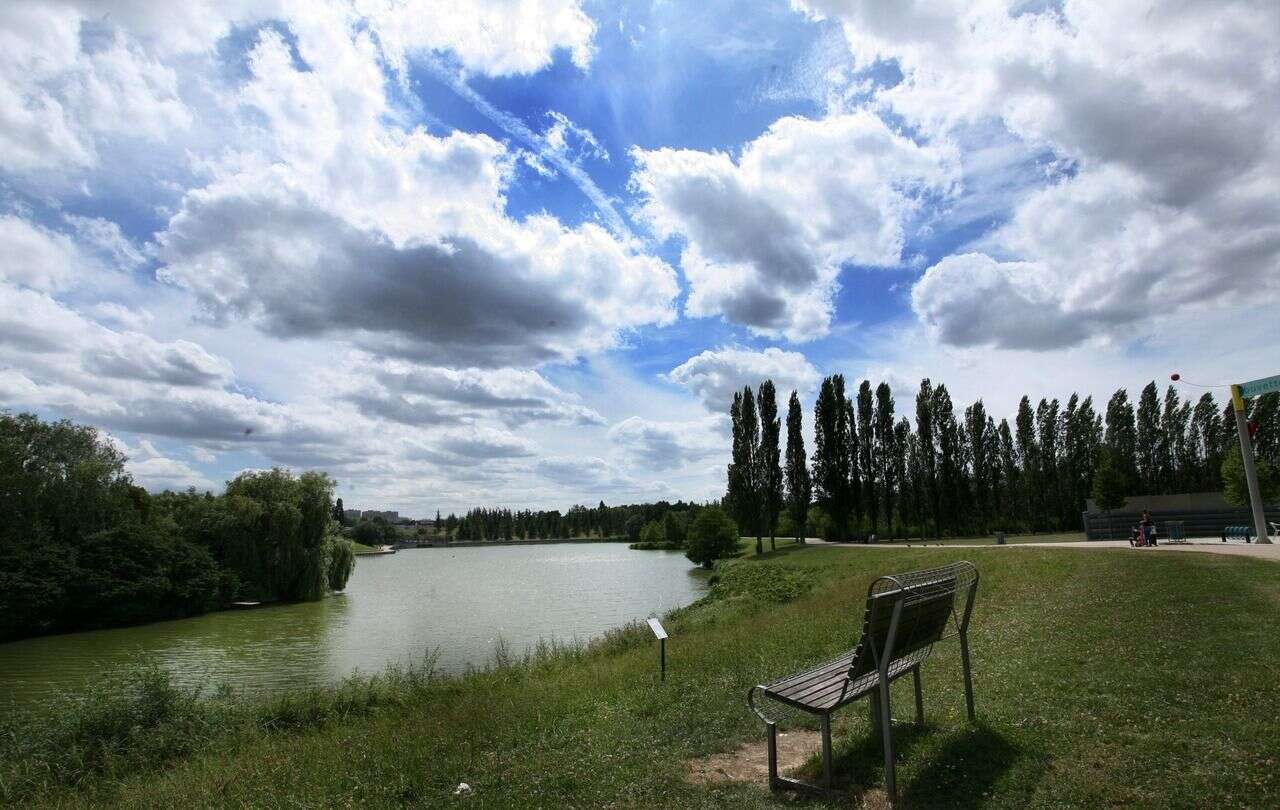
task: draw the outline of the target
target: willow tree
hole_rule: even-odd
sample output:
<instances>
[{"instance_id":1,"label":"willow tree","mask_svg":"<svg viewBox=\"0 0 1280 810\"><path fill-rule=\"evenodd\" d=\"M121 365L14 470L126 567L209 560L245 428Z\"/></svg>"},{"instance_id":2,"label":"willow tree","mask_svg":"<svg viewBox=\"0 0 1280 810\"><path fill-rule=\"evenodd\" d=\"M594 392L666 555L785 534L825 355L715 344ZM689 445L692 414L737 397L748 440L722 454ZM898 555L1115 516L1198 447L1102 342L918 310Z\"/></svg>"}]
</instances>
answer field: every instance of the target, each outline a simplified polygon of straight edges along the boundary
<instances>
[{"instance_id":1,"label":"willow tree","mask_svg":"<svg viewBox=\"0 0 1280 810\"><path fill-rule=\"evenodd\" d=\"M296 477L288 470L277 469L243 473L227 485L227 504L234 518L231 522L232 535L224 535L228 563L235 567L241 579L262 599L315 600L325 596L329 580L329 529L332 512L333 481L324 473L308 472Z\"/></svg>"}]
</instances>

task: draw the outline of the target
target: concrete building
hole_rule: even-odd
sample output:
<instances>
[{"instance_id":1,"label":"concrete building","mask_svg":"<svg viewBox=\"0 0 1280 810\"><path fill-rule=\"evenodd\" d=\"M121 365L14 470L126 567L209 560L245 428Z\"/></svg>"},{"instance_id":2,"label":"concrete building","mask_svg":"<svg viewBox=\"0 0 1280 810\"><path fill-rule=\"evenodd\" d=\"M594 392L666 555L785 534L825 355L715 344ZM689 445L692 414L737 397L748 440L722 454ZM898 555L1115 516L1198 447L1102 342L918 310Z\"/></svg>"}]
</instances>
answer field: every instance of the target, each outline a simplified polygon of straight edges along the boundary
<instances>
[{"instance_id":1,"label":"concrete building","mask_svg":"<svg viewBox=\"0 0 1280 810\"><path fill-rule=\"evenodd\" d=\"M345 509L343 512L344 523L351 525L360 522L362 513L360 509Z\"/></svg>"},{"instance_id":2,"label":"concrete building","mask_svg":"<svg viewBox=\"0 0 1280 810\"><path fill-rule=\"evenodd\" d=\"M390 523L397 523L400 519L399 511L387 510L383 511L377 510L365 510L360 514L361 520L371 520L379 517Z\"/></svg>"}]
</instances>

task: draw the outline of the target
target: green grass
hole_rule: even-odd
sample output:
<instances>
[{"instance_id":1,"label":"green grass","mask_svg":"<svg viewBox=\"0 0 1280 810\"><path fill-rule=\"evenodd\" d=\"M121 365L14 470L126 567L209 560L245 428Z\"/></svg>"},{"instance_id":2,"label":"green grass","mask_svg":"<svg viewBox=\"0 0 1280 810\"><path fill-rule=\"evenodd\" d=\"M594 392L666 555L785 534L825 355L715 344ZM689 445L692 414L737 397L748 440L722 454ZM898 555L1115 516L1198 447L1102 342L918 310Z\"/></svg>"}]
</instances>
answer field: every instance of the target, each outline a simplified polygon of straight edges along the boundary
<instances>
[{"instance_id":1,"label":"green grass","mask_svg":"<svg viewBox=\"0 0 1280 810\"><path fill-rule=\"evenodd\" d=\"M854 643L866 586L878 574L965 559L976 561L982 576L971 633L979 725L966 723L956 646L944 642L924 669L927 727L897 726L899 787L906 807L1280 806L1280 763L1274 722L1280 711L1280 570L1272 562L1212 555L1137 555L1118 548L1085 555L1057 549L895 549L864 555L840 548L790 547L733 562L705 602L669 616L668 680L659 683L655 648L639 627L616 633L587 650L550 650L527 661L453 680L401 675L369 688L353 681L342 688L254 704L212 701L217 711L172 698L154 684L137 705L78 717L76 737L65 737L66 719L0 731L0 804L68 806L444 806L460 781L472 785L471 807L767 807L794 803L753 784L694 786L683 779L689 759L762 739L762 728L744 706L747 687L833 655ZM846 807L882 781L879 747L869 742L865 708L855 704L836 716L836 768ZM905 680L892 690L898 717L910 716L910 684ZM141 717L139 729L119 718ZM183 740L175 753L162 742Z\"/></svg>"},{"instance_id":2,"label":"green grass","mask_svg":"<svg viewBox=\"0 0 1280 810\"><path fill-rule=\"evenodd\" d=\"M1041 543L1086 542L1087 538L1082 531L1033 534L1006 534L1005 544ZM960 537L947 537L936 540L929 538L924 541L927 545L962 545L995 544L995 534L991 534ZM896 545L921 545L919 537L906 540L881 540L882 543L890 543ZM1127 529L1123 538L1118 530L1115 539L1126 539Z\"/></svg>"},{"instance_id":3,"label":"green grass","mask_svg":"<svg viewBox=\"0 0 1280 810\"><path fill-rule=\"evenodd\" d=\"M355 554L365 554L378 552L379 549L352 540L348 540L352 547Z\"/></svg>"}]
</instances>

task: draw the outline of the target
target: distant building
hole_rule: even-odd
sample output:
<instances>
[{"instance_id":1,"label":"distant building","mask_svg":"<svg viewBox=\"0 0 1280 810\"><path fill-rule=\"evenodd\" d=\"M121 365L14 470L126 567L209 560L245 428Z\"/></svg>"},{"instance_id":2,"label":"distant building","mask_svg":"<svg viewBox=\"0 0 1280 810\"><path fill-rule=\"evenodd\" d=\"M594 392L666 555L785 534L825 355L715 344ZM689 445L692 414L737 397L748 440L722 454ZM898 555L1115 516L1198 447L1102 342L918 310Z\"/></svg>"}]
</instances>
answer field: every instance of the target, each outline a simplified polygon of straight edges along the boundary
<instances>
[{"instance_id":1,"label":"distant building","mask_svg":"<svg viewBox=\"0 0 1280 810\"><path fill-rule=\"evenodd\" d=\"M364 510L360 515L361 520L371 520L377 518L381 518L390 523L397 523L400 519L399 511L383 510Z\"/></svg>"},{"instance_id":2,"label":"distant building","mask_svg":"<svg viewBox=\"0 0 1280 810\"><path fill-rule=\"evenodd\" d=\"M348 524L354 524L360 522L362 514L360 509L344 509L343 514L344 522Z\"/></svg>"}]
</instances>

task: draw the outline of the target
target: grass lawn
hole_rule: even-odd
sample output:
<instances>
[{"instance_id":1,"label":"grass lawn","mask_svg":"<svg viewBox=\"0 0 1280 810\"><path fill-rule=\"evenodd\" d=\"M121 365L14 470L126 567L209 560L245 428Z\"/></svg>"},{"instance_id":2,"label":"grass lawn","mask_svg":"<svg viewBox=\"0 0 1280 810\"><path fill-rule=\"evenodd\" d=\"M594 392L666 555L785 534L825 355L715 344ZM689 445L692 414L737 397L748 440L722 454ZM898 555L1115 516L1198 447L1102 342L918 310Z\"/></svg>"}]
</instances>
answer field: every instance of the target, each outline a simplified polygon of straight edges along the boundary
<instances>
[{"instance_id":1,"label":"grass lawn","mask_svg":"<svg viewBox=\"0 0 1280 810\"><path fill-rule=\"evenodd\" d=\"M846 549L790 546L737 564L751 569L740 587L669 617L668 682L657 682L657 650L639 629L617 635L587 652L548 656L528 664L422 684L387 705L281 731L265 721L206 743L165 765L84 777L78 786L63 785L73 775L52 771L41 793L22 795L10 776L7 798L15 804L153 806L445 806L460 781L475 790L465 803L473 807L768 807L795 803L756 784L693 785L685 779L690 759L763 739L762 727L744 706L748 687L834 655L854 643L865 589L874 575L970 558L982 574L971 631L979 725L966 723L957 646L944 642L924 669L927 727L897 724L901 805L916 807L1280 807L1280 757L1275 719L1280 716L1280 570L1273 562L1199 554L1141 555L1118 549L1079 555L1069 550L899 549L856 555ZM868 743L866 709L859 703L835 715L836 774L850 807L883 779L878 745ZM911 717L910 678L894 688L895 715ZM0 740L0 760L23 761ZM0 770L0 804L5 804L4 779L14 771Z\"/></svg>"},{"instance_id":2,"label":"grass lawn","mask_svg":"<svg viewBox=\"0 0 1280 810\"><path fill-rule=\"evenodd\" d=\"M354 553L358 555L378 552L379 549L352 540L348 540L352 547Z\"/></svg>"}]
</instances>

